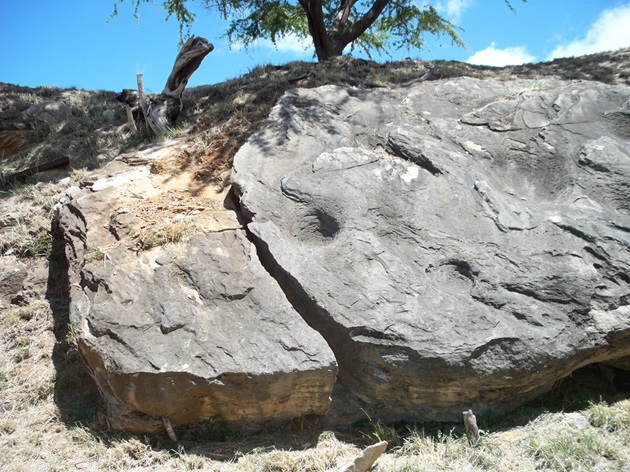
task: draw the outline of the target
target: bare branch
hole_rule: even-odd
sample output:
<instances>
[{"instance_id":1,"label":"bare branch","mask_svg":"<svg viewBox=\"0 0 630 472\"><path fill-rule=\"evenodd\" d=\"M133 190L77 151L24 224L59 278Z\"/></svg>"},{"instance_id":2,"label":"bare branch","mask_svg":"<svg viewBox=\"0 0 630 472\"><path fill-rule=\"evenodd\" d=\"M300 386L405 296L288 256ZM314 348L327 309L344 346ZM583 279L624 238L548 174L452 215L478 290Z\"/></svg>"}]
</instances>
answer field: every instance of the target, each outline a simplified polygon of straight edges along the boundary
<instances>
[{"instance_id":1,"label":"bare branch","mask_svg":"<svg viewBox=\"0 0 630 472\"><path fill-rule=\"evenodd\" d=\"M333 31L338 34L346 27L350 12L352 8L356 2L356 0L346 0L342 5L333 23Z\"/></svg>"},{"instance_id":2,"label":"bare branch","mask_svg":"<svg viewBox=\"0 0 630 472\"><path fill-rule=\"evenodd\" d=\"M375 1L371 8L343 35L343 41L347 44L354 41L360 36L374 23L385 8L389 4L391 0L375 0Z\"/></svg>"}]
</instances>

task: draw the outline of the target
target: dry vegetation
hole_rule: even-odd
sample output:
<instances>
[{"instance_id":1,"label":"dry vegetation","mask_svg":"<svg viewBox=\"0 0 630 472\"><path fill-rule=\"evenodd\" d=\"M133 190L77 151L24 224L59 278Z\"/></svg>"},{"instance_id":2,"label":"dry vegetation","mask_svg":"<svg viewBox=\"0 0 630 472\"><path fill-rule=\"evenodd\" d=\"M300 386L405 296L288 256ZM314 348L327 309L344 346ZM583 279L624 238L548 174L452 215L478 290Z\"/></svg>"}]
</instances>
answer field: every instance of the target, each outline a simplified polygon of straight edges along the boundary
<instances>
[{"instance_id":1,"label":"dry vegetation","mask_svg":"<svg viewBox=\"0 0 630 472\"><path fill-rule=\"evenodd\" d=\"M70 157L70 168L39 173L25 182L5 181L0 186L0 255L17 255L35 271L45 269L48 279L0 310L0 456L3 470L143 470L320 471L333 470L349 460L363 447L382 439L389 440L389 451L377 462L376 471L586 470L623 471L630 465L630 387L627 376L617 380L616 387L603 381L597 368L585 368L562 383L546 398L499 419L489 415L479 418L483 434L479 447L469 447L460 424L385 425L368 420L334 432L301 423L244 437L225 428L219 421L177 430L181 444L176 446L165 436L133 436L106 431L99 419L99 396L73 350L73 326L68 326L66 288L56 283L65 269L59 245L51 231L51 212L67 188L90 178L90 171L118 156L157 139L130 132L124 122L124 111L114 99L116 93L46 88L30 89L0 83L0 133L18 131L31 139L29 147L0 162L0 171L7 174L62 155ZM260 66L244 76L215 85L187 90L185 97L185 114L178 128L167 134L185 139L191 145L181 154L153 164L153 173L193 172L201 185L228 186L231 163L236 150L260 127L278 98L291 87L312 87L330 83L370 88L416 80L435 64L409 60L385 65L344 58L325 65L297 62L282 67ZM507 79L517 77L543 79L548 76L630 85L630 49L613 53L543 64L496 69L443 61L432 80L463 75ZM70 114L62 125L49 126L25 120L23 112L33 104L56 99L68 105ZM195 228L170 226L156 229L138 243L147 247L176 239Z\"/></svg>"}]
</instances>

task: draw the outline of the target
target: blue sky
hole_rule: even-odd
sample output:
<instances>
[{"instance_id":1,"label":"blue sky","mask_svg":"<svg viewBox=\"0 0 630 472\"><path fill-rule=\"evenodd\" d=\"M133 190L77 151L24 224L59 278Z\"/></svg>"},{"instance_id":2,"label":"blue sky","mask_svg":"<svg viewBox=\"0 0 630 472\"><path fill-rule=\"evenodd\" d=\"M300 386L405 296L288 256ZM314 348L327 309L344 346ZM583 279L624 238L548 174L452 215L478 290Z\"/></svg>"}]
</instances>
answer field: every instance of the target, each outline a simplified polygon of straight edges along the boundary
<instances>
[{"instance_id":1,"label":"blue sky","mask_svg":"<svg viewBox=\"0 0 630 472\"><path fill-rule=\"evenodd\" d=\"M179 27L174 18L166 22L161 0L142 5L138 25L133 15L133 8L129 1L119 6L119 16L107 22L113 10L113 0L0 0L0 81L33 87L44 85L118 91L136 86L136 74L143 73L145 90L160 93L169 74L179 47ZM450 59L497 66L549 60L558 57L586 54L630 46L630 0L529 0L526 4L519 0L512 0L515 12L507 8L502 0L437 0L431 2L444 16L463 28L461 34L468 49L451 46L447 39L438 40L428 37L428 49L417 51L402 50L389 57L374 57L380 61L410 57L416 59ZM204 9L192 0L188 3L198 16L191 33L206 38L216 47L189 81L189 86L212 84L243 74L260 64L282 64L292 60L314 61L311 45L290 37L279 42L276 48L264 40L246 51L236 45L231 47L222 36L227 25L216 15Z\"/></svg>"}]
</instances>

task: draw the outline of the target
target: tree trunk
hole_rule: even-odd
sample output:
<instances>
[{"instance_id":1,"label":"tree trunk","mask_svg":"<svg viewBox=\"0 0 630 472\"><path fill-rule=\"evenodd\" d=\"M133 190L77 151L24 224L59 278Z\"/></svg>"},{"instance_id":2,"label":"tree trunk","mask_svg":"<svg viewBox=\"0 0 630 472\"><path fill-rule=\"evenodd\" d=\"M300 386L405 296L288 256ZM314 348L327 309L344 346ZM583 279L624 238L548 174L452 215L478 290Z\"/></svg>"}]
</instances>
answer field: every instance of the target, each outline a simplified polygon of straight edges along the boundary
<instances>
[{"instance_id":1,"label":"tree trunk","mask_svg":"<svg viewBox=\"0 0 630 472\"><path fill-rule=\"evenodd\" d=\"M169 95L180 95L187 84L189 79L198 68L203 60L215 47L204 38L192 36L183 46L176 59L173 68L162 93Z\"/></svg>"},{"instance_id":2,"label":"tree trunk","mask_svg":"<svg viewBox=\"0 0 630 472\"><path fill-rule=\"evenodd\" d=\"M308 21L309 32L312 37L317 57L320 62L327 60L335 56L339 56L342 54L344 45L339 49L338 45L333 41L325 27L324 18L322 7L322 0L298 0L304 10Z\"/></svg>"},{"instance_id":3,"label":"tree trunk","mask_svg":"<svg viewBox=\"0 0 630 472\"><path fill-rule=\"evenodd\" d=\"M357 0L347 0L342 3L339 11L333 23L331 32L326 29L322 7L322 0L298 0L304 10L307 17L309 32L313 39L317 57L320 62L342 55L346 46L354 41L366 31L376 20L391 0L375 0L371 8L357 21L353 24L348 22L350 11Z\"/></svg>"},{"instance_id":4,"label":"tree trunk","mask_svg":"<svg viewBox=\"0 0 630 472\"><path fill-rule=\"evenodd\" d=\"M161 94L151 98L147 111L147 119L149 127L157 135L175 123L184 106L181 97L183 91L192 75L198 68L205 57L215 48L204 38L192 36L183 46L176 59L171 73Z\"/></svg>"},{"instance_id":5,"label":"tree trunk","mask_svg":"<svg viewBox=\"0 0 630 472\"><path fill-rule=\"evenodd\" d=\"M313 38L315 45L316 52L319 62L323 62L343 55L343 50L347 44L342 44L330 39L325 32L327 39L329 45L318 47L318 38L313 34Z\"/></svg>"},{"instance_id":6,"label":"tree trunk","mask_svg":"<svg viewBox=\"0 0 630 472\"><path fill-rule=\"evenodd\" d=\"M193 73L197 70L204 58L214 49L213 45L203 38L193 36L184 44L177 57L171 73L162 92L147 99L146 121L150 129L154 134L158 135L170 126L174 124L182 110L183 106L181 95ZM133 118L139 122L141 118L139 93L134 90L125 89L116 99L126 104L132 113Z\"/></svg>"}]
</instances>

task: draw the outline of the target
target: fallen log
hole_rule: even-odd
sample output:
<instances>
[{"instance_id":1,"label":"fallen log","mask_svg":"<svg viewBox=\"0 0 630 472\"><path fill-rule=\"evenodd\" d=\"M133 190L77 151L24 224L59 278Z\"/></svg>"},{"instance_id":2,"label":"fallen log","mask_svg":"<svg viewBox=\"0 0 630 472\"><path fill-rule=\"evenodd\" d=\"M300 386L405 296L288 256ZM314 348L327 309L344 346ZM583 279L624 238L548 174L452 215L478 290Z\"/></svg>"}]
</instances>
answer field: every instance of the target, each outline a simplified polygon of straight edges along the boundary
<instances>
[{"instance_id":1,"label":"fallen log","mask_svg":"<svg viewBox=\"0 0 630 472\"><path fill-rule=\"evenodd\" d=\"M42 163L11 174L4 174L0 175L0 181L19 180L23 180L41 171L48 170L65 166L69 164L69 156L63 156L63 157Z\"/></svg>"},{"instance_id":2,"label":"fallen log","mask_svg":"<svg viewBox=\"0 0 630 472\"><path fill-rule=\"evenodd\" d=\"M128 116L130 112L136 122L145 121L152 133L158 135L175 123L183 108L182 94L191 76L199 67L204 58L214 49L213 45L203 38L193 36L183 45L177 56L172 70L161 93L153 96L146 96L141 89L141 78L138 79L139 92L126 88L116 99L125 104L131 111L127 110Z\"/></svg>"}]
</instances>

